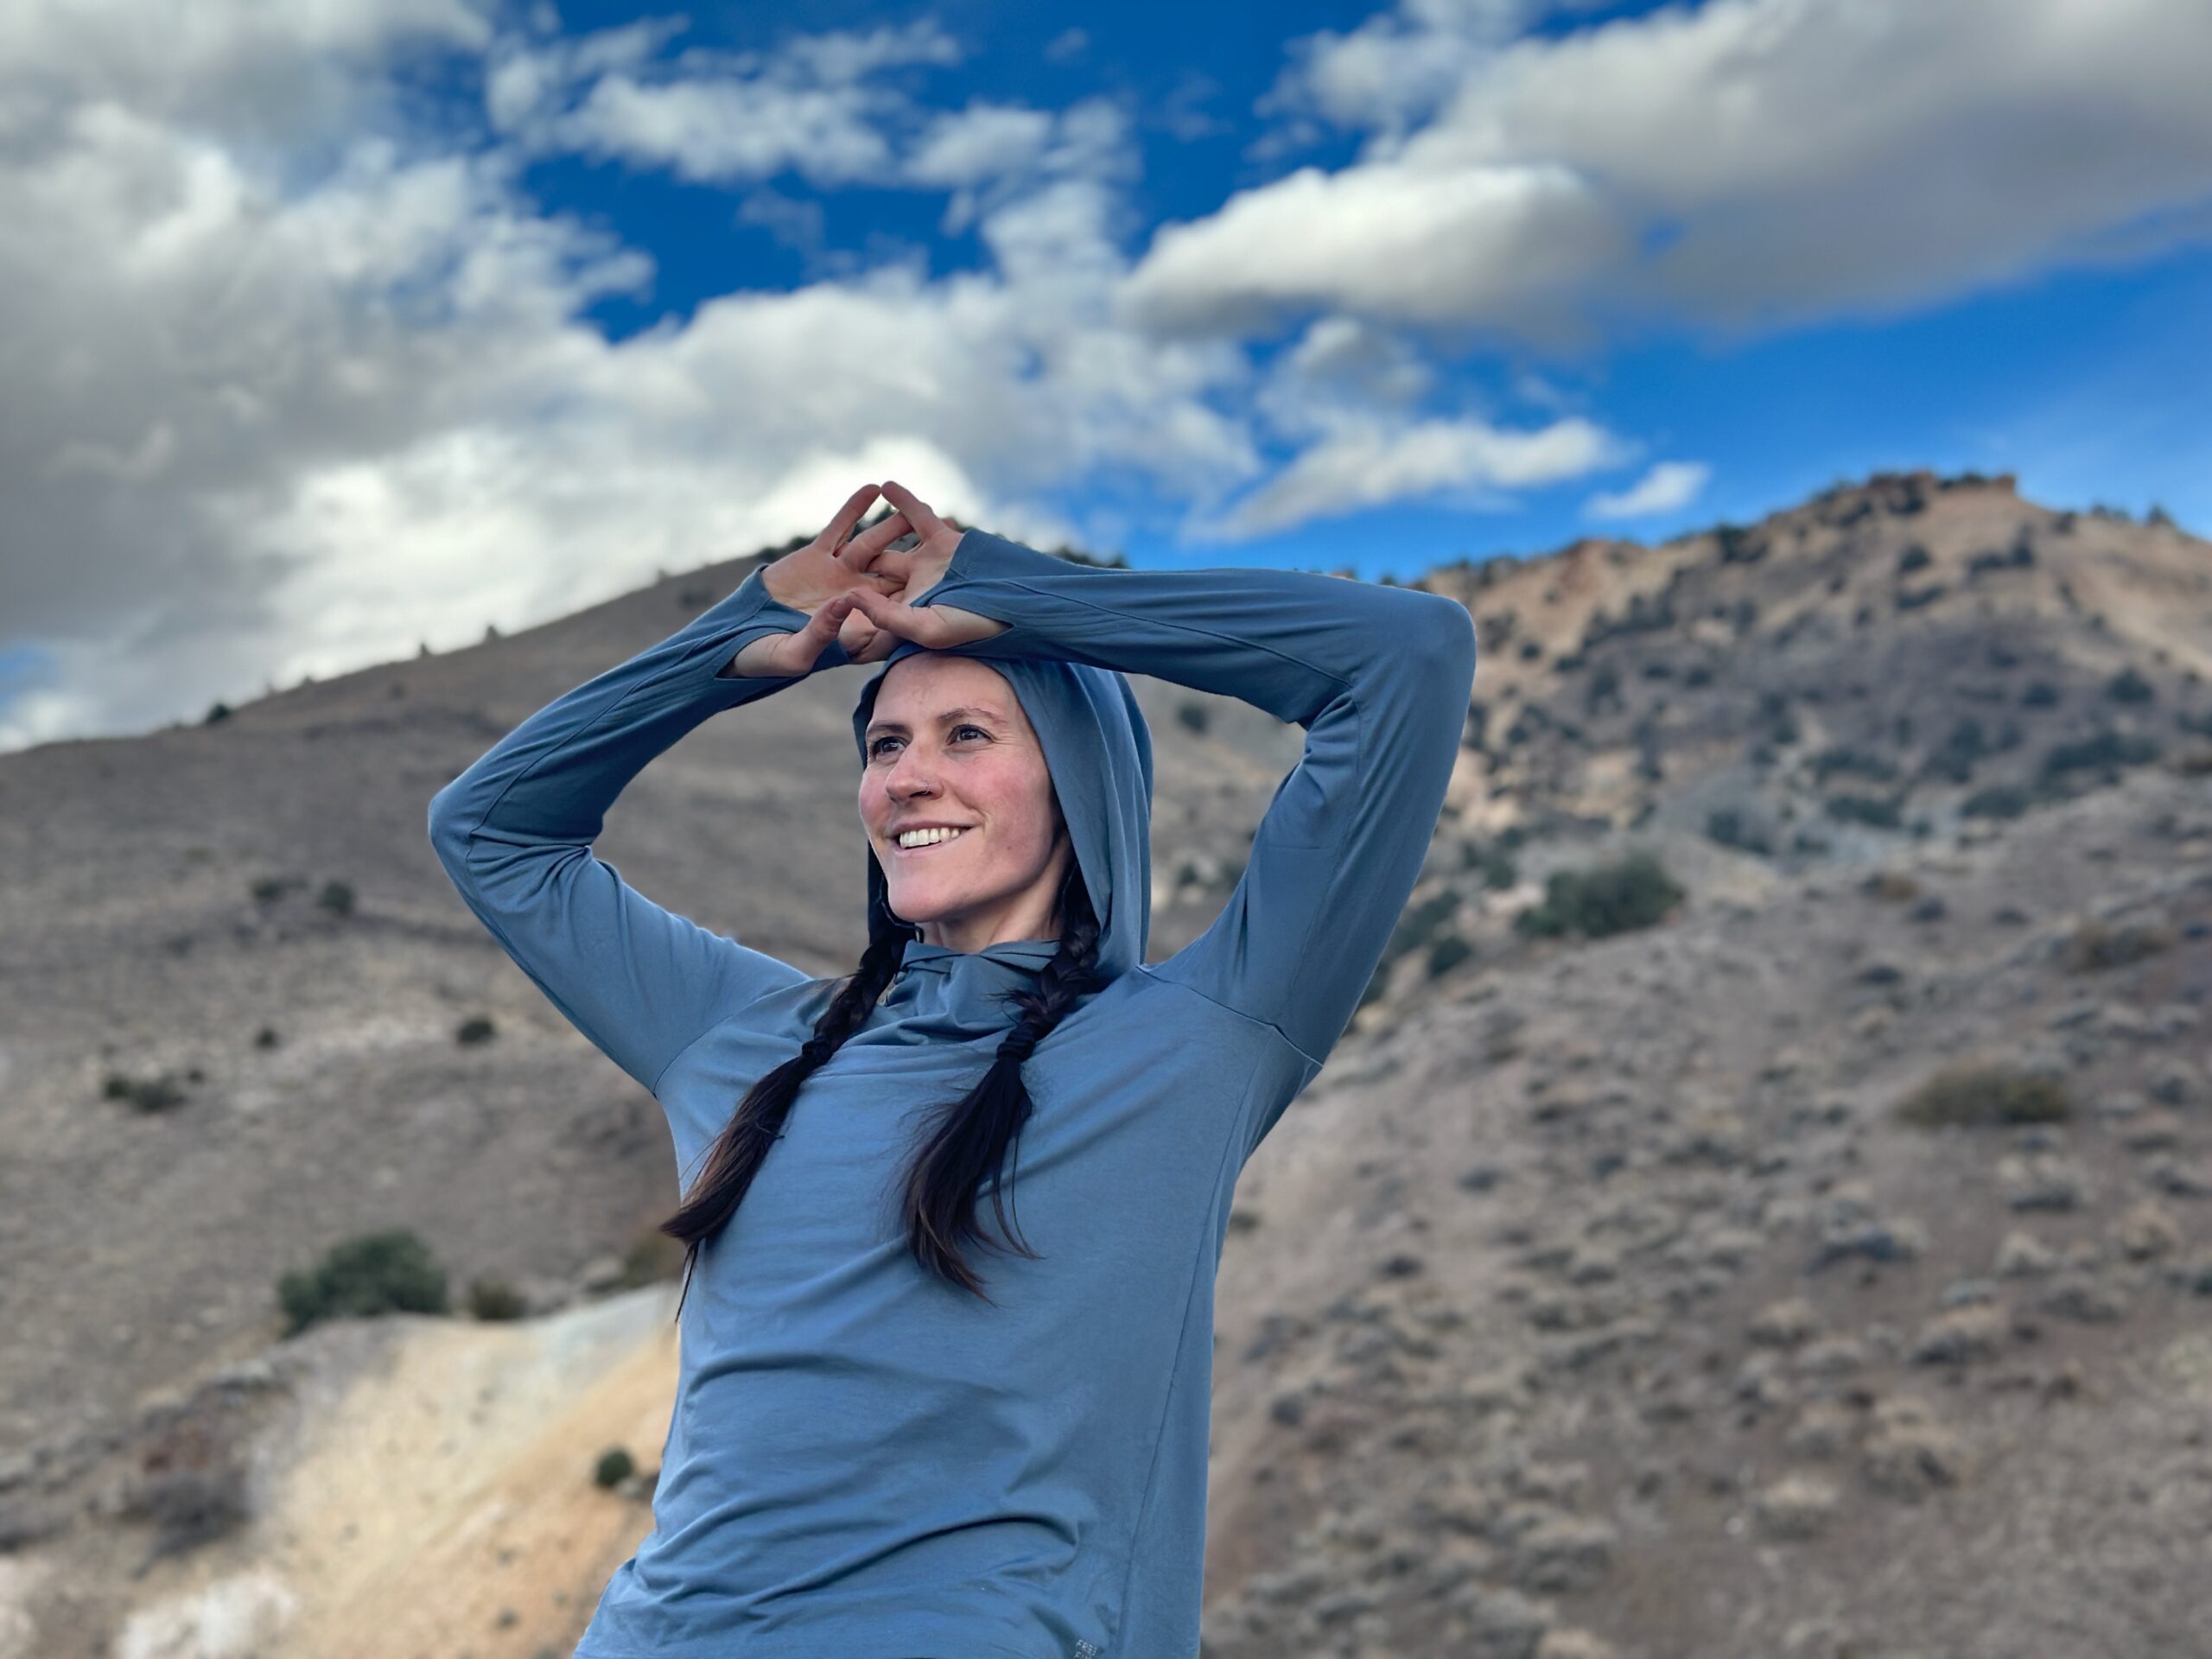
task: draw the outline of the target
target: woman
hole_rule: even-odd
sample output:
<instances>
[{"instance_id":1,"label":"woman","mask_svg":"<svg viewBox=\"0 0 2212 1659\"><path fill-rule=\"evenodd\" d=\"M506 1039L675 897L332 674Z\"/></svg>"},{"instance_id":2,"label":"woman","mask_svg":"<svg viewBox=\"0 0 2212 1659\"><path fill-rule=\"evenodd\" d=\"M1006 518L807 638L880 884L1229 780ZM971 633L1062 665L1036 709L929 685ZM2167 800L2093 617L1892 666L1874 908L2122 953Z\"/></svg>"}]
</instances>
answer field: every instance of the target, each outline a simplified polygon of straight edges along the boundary
<instances>
[{"instance_id":1,"label":"woman","mask_svg":"<svg viewBox=\"0 0 2212 1659\"><path fill-rule=\"evenodd\" d=\"M1134 573L1085 569L938 517L900 485L859 490L814 543L766 565L671 638L548 704L436 795L430 836L468 906L568 1018L666 1109L686 1186L668 1231L691 1245L678 1315L682 1364L648 1538L606 1586L578 1659L1191 1659L1199 1647L1215 1271L1237 1173L1348 1025L1424 860L1454 760L1474 675L1475 635L1462 606L1420 591L1258 568ZM826 666L880 660L853 713L868 858L868 945L854 975L819 979L656 907L591 853L607 809L645 764L712 714L761 700ZM1278 787L1220 918L1182 951L1147 965L1152 756L1127 672L1239 697L1307 730L1302 760ZM899 511L846 540L879 493ZM922 824L960 831L912 849L900 837Z\"/></svg>"}]
</instances>

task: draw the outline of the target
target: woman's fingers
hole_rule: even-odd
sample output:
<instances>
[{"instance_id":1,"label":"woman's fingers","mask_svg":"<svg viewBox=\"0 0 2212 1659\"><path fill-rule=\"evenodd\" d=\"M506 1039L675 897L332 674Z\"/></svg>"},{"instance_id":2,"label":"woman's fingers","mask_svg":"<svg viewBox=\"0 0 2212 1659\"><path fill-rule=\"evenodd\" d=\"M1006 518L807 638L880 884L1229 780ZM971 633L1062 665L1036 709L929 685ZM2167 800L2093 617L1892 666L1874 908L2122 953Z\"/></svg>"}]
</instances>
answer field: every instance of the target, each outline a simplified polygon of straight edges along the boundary
<instances>
[{"instance_id":1,"label":"woman's fingers","mask_svg":"<svg viewBox=\"0 0 2212 1659\"><path fill-rule=\"evenodd\" d=\"M871 504L881 493L879 486L871 483L860 486L845 502L825 529L823 537L833 550L838 549Z\"/></svg>"},{"instance_id":2,"label":"woman's fingers","mask_svg":"<svg viewBox=\"0 0 2212 1659\"><path fill-rule=\"evenodd\" d=\"M903 514L894 512L855 536L837 549L838 561L850 569L865 572L874 570L887 545L909 532L910 526Z\"/></svg>"},{"instance_id":3,"label":"woman's fingers","mask_svg":"<svg viewBox=\"0 0 2212 1659\"><path fill-rule=\"evenodd\" d=\"M902 485L892 480L886 480L880 490L912 528L923 543L927 543L944 528L944 523L929 506Z\"/></svg>"},{"instance_id":4,"label":"woman's fingers","mask_svg":"<svg viewBox=\"0 0 2212 1659\"><path fill-rule=\"evenodd\" d=\"M912 639L925 645L935 644L935 618L899 601L866 588L856 588L848 595L854 608L864 615L875 627L902 639Z\"/></svg>"}]
</instances>

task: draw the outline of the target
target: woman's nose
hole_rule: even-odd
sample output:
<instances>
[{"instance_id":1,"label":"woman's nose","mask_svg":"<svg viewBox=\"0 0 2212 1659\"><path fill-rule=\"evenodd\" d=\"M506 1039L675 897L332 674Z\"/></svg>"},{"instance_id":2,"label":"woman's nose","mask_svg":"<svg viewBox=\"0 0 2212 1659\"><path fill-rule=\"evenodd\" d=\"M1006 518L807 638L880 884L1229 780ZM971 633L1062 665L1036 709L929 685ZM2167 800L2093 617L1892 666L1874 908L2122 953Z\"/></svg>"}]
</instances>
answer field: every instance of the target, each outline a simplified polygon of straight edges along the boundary
<instances>
[{"instance_id":1,"label":"woman's nose","mask_svg":"<svg viewBox=\"0 0 2212 1659\"><path fill-rule=\"evenodd\" d=\"M896 756L887 782L887 789L895 797L903 798L919 792L930 792L933 788L931 768L925 760L917 760L915 748L910 745Z\"/></svg>"}]
</instances>

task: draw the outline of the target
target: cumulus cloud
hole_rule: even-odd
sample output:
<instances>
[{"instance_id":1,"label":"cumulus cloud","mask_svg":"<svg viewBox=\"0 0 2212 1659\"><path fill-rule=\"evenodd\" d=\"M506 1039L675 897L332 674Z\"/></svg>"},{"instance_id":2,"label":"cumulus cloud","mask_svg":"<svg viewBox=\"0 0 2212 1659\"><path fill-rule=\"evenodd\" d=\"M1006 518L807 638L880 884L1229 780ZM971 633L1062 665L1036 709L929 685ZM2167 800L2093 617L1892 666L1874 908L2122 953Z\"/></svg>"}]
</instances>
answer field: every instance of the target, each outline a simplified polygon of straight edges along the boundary
<instances>
[{"instance_id":1,"label":"cumulus cloud","mask_svg":"<svg viewBox=\"0 0 2212 1659\"><path fill-rule=\"evenodd\" d=\"M1294 147L1315 128L1370 132L1358 159L1331 175L1309 168L1236 197L1202 219L1162 229L1132 283L1133 315L1160 327L1237 331L1283 310L1328 308L1410 322L1503 328L1554 342L1570 334L1569 306L1598 327L1681 321L1738 332L1846 313L1867 315L1948 298L2063 263L2131 259L2212 235L2212 99L2204 98L2202 66L2212 61L2212 10L2197 0L1709 0L1557 34L1517 34L1534 9L1509 0L1409 0L1357 31L1309 37L1271 98Z\"/></svg>"},{"instance_id":2,"label":"cumulus cloud","mask_svg":"<svg viewBox=\"0 0 2212 1659\"><path fill-rule=\"evenodd\" d=\"M1625 518L1653 515L1677 510L1696 498L1710 477L1711 467L1702 462L1665 461L1654 464L1638 481L1622 492L1595 493L1586 505L1585 512L1599 518Z\"/></svg>"},{"instance_id":3,"label":"cumulus cloud","mask_svg":"<svg viewBox=\"0 0 2212 1659\"><path fill-rule=\"evenodd\" d=\"M1029 502L1091 470L1113 471L1200 501L1248 485L1264 463L1242 416L1251 367L1234 346L1138 337L1110 315L1130 228L1108 163L1118 129L1109 109L1060 112L1049 150L1063 167L984 207L977 226L995 264L936 279L911 260L801 288L709 296L690 319L611 342L585 315L601 297L641 289L653 263L607 232L540 208L518 183L531 147L424 130L392 80L410 52L459 52L524 127L566 105L518 79L529 44L489 38L464 8L325 0L311 36L287 35L260 6L144 7L134 51L117 57L126 19L84 36L62 12L6 11L0 67L0 346L11 366L0 397L0 491L10 505L0 566L0 655L12 696L0 704L0 748L61 736L135 729L285 684L531 624L651 579L816 527L859 480L887 474L921 482L946 512L1051 543L1075 528ZM555 86L595 86L665 44L650 28L590 38L546 72ZM788 76L854 77L883 57L865 44L797 41ZM204 65L226 97L187 97L145 70L165 57ZM808 223L761 199L753 210L804 238ZM326 82L318 103L267 83Z\"/></svg>"},{"instance_id":4,"label":"cumulus cloud","mask_svg":"<svg viewBox=\"0 0 2212 1659\"><path fill-rule=\"evenodd\" d=\"M505 42L494 55L486 83L486 109L495 126L515 145L534 154L575 153L667 168L687 181L718 182L763 179L788 169L821 185L845 185L882 179L896 170L896 147L884 128L915 110L914 102L893 79L870 79L882 70L957 64L959 45L929 19L900 27L797 36L771 53L691 49L666 63L657 55L685 20L649 19L578 39Z\"/></svg>"},{"instance_id":5,"label":"cumulus cloud","mask_svg":"<svg viewBox=\"0 0 2212 1659\"><path fill-rule=\"evenodd\" d=\"M1231 508L1193 529L1204 534L1230 539L1272 533L1305 522L1403 499L1438 499L1464 509L1500 506L1497 487L1550 484L1619 463L1629 452L1624 442L1581 416L1567 417L1535 430L1510 430L1478 419L1400 421L1349 416Z\"/></svg>"}]
</instances>

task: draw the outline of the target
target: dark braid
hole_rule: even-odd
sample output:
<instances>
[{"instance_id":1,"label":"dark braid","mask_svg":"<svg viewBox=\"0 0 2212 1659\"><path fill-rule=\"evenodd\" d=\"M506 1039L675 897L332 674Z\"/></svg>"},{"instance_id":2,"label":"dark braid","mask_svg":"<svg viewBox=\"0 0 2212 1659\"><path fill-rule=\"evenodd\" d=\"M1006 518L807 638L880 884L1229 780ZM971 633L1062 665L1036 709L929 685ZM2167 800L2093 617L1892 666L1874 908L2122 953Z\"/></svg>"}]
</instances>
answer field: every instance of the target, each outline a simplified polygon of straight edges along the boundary
<instances>
[{"instance_id":1,"label":"dark braid","mask_svg":"<svg viewBox=\"0 0 2212 1659\"><path fill-rule=\"evenodd\" d=\"M712 1146L703 1168L682 1206L658 1230L685 1242L684 1281L677 1312L678 1319L701 1243L720 1231L736 1210L773 1141L780 1136L791 1104L804 1081L865 1020L896 974L907 941L918 936L918 928L894 918L880 899L871 907L869 943L855 973L847 976L798 1052L760 1077L741 1102Z\"/></svg>"},{"instance_id":2,"label":"dark braid","mask_svg":"<svg viewBox=\"0 0 2212 1659\"><path fill-rule=\"evenodd\" d=\"M976 1188L988 1176L1001 1229L1006 1224L998 1184L1001 1163L1032 1107L1021 1074L1021 1065L1094 979L1100 925L1072 855L1060 890L1061 949L1041 972L1038 989L1008 994L1024 1014L999 1046L990 1069L963 1100L945 1110L907 1172L903 1205L910 1247L922 1265L964 1289L985 1294L958 1251L963 1238L983 1236L975 1224ZM870 944L796 1054L758 1079L717 1137L684 1205L658 1229L687 1244L678 1319L701 1244L727 1224L750 1185L806 1078L864 1023L899 968L906 945L920 930L895 918L880 896L870 908Z\"/></svg>"},{"instance_id":3,"label":"dark braid","mask_svg":"<svg viewBox=\"0 0 2212 1659\"><path fill-rule=\"evenodd\" d=\"M1094 982L1100 925L1072 857L1058 900L1062 927L1059 950L1041 971L1038 989L1010 992L1009 998L1024 1014L1001 1042L989 1069L964 1098L944 1112L907 1171L903 1205L910 1249L925 1268L989 1301L961 1253L962 1242L970 1238L996 1247L976 1225L976 1192L985 1178L990 1180L995 1214L1001 1231L1008 1230L1000 1179L1010 1147L1018 1154L1019 1133L1033 1107L1020 1070L1030 1053ZM1010 1247L1033 1260L1039 1255L1023 1241Z\"/></svg>"}]
</instances>

